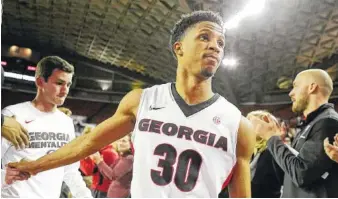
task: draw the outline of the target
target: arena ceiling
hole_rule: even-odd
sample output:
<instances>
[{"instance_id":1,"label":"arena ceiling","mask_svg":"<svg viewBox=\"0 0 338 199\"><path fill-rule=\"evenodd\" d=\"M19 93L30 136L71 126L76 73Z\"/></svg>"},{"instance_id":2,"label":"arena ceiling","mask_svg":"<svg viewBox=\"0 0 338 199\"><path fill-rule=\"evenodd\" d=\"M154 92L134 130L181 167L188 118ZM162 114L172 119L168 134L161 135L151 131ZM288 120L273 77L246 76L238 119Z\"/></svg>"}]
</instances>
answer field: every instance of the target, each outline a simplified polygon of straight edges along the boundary
<instances>
[{"instance_id":1,"label":"arena ceiling","mask_svg":"<svg viewBox=\"0 0 338 199\"><path fill-rule=\"evenodd\" d=\"M78 79L75 88L82 97L86 97L102 95L102 101L118 101L125 91L116 92L117 87L142 87L157 83L175 81L176 63L168 49L169 32L175 22L182 14L201 9L220 12L226 22L242 10L249 0L4 0L1 31L2 43L9 46L16 45L32 48L43 55L50 54L59 54L72 62L76 67ZM227 39L226 56L235 57L239 64L234 68L221 66L215 78L214 89L236 104L281 104L290 102L287 94L290 88L290 83L297 73L308 68L319 68L328 69L333 78L337 75L338 51L338 0L266 0L265 7L261 13L245 18L239 23L238 27L227 30ZM102 88L105 81L107 88Z\"/></svg>"}]
</instances>

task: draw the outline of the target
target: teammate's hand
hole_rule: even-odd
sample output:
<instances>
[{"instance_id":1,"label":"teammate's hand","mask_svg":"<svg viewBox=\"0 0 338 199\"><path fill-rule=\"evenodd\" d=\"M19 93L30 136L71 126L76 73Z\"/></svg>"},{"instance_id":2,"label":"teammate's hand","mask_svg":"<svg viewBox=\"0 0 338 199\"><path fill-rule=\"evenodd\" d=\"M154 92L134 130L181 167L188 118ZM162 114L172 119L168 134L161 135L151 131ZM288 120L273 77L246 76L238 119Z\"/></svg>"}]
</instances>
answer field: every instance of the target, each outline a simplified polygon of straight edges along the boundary
<instances>
[{"instance_id":1,"label":"teammate's hand","mask_svg":"<svg viewBox=\"0 0 338 199\"><path fill-rule=\"evenodd\" d=\"M277 125L275 121L273 121L269 116L265 117L265 120L259 118L254 116L255 117L250 117L250 121L252 122L254 129L257 135L258 136L265 140L269 140L272 136L281 136L282 134L280 127Z\"/></svg>"},{"instance_id":2,"label":"teammate's hand","mask_svg":"<svg viewBox=\"0 0 338 199\"><path fill-rule=\"evenodd\" d=\"M2 136L5 138L14 145L16 149L21 148L23 148L29 144L29 137L26 129L20 125L21 124L17 122L14 117L9 117L5 116L3 125L1 131L2 129Z\"/></svg>"},{"instance_id":3,"label":"teammate's hand","mask_svg":"<svg viewBox=\"0 0 338 199\"><path fill-rule=\"evenodd\" d=\"M26 180L31 176L27 173L23 172L21 172L17 169L16 168L6 167L6 171L5 180L6 184L9 185L13 183L18 180Z\"/></svg>"},{"instance_id":4,"label":"teammate's hand","mask_svg":"<svg viewBox=\"0 0 338 199\"><path fill-rule=\"evenodd\" d=\"M31 175L36 175L39 171L37 166L34 165L35 161L32 161L22 160L19 162L12 162L7 165L8 167L17 169L18 170L23 173Z\"/></svg>"},{"instance_id":5,"label":"teammate's hand","mask_svg":"<svg viewBox=\"0 0 338 199\"><path fill-rule=\"evenodd\" d=\"M328 139L327 137L324 141L324 149L326 153L330 158L331 159L336 162L338 163L338 135L337 133L334 137L334 141L333 144L330 144Z\"/></svg>"}]
</instances>

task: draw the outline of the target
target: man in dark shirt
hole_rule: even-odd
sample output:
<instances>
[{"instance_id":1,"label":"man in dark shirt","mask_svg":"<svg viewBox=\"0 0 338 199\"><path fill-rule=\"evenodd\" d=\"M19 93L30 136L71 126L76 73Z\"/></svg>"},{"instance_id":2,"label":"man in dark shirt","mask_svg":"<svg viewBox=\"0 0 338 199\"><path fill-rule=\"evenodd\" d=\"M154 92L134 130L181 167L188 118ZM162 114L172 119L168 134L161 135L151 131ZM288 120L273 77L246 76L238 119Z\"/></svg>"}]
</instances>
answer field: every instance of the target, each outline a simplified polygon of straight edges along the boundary
<instances>
[{"instance_id":1,"label":"man in dark shirt","mask_svg":"<svg viewBox=\"0 0 338 199\"><path fill-rule=\"evenodd\" d=\"M331 78L325 71L318 69L309 69L298 74L293 83L293 88L289 95L293 103L292 108L293 112L302 113L306 119L304 120L300 131L296 136L291 147L284 144L279 135L279 129L272 121L266 122L256 117L255 128L262 138L268 140L268 149L280 167L284 172L283 192L282 197L293 198L297 198L338 197L338 165L325 154L323 142L327 136L332 143L335 134L338 130L338 115L335 111L333 105L327 102L333 90L333 84Z\"/></svg>"}]
</instances>

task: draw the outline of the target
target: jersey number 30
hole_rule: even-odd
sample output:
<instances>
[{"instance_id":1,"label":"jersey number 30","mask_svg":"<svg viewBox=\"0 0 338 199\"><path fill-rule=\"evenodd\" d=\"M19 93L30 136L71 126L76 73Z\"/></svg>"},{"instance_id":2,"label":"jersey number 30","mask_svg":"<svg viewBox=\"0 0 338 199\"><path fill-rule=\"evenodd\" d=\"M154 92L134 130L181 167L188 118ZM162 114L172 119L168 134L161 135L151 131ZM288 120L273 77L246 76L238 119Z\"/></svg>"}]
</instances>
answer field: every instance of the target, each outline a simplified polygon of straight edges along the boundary
<instances>
[{"instance_id":1,"label":"jersey number 30","mask_svg":"<svg viewBox=\"0 0 338 199\"><path fill-rule=\"evenodd\" d=\"M156 147L154 151L154 155L165 157L163 159L159 159L158 163L158 167L162 167L161 171L152 169L151 174L152 181L156 184L160 186L164 186L169 184L173 180L178 189L184 192L188 192L194 189L199 175L199 171L202 163L202 158L200 154L193 150L189 149L184 151L178 155L176 149L172 145L166 144L161 144ZM176 169L172 166L176 163L177 160L177 164Z\"/></svg>"}]
</instances>

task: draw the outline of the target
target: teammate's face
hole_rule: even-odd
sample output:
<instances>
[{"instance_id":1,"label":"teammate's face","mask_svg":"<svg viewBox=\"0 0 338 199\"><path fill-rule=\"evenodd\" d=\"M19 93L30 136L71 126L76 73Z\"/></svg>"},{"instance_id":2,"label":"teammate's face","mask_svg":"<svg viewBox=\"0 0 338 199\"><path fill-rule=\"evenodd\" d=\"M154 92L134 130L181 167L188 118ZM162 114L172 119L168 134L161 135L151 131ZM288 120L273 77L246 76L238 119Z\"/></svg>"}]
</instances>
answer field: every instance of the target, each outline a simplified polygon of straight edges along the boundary
<instances>
[{"instance_id":1,"label":"teammate's face","mask_svg":"<svg viewBox=\"0 0 338 199\"><path fill-rule=\"evenodd\" d=\"M72 78L73 74L72 73L68 73L58 69L55 69L50 77L49 77L47 82L42 78L40 89L45 100L50 103L58 106L63 104L68 94L70 86L72 82Z\"/></svg>"},{"instance_id":2,"label":"teammate's face","mask_svg":"<svg viewBox=\"0 0 338 199\"><path fill-rule=\"evenodd\" d=\"M292 104L292 111L296 113L303 113L304 109L305 111L307 107L309 102L309 97L308 90L309 86L307 81L304 75L297 75L293 83L293 88L289 94L290 97L293 103Z\"/></svg>"},{"instance_id":3,"label":"teammate's face","mask_svg":"<svg viewBox=\"0 0 338 199\"><path fill-rule=\"evenodd\" d=\"M179 45L174 46L180 48L178 53L182 53L180 61L182 61L181 65L188 68L186 69L193 74L204 78L208 78L213 76L217 70L219 66L224 54L224 50L225 40L223 31L222 27L215 23L211 22L200 22L191 27L186 31L185 35L182 39Z\"/></svg>"}]
</instances>

